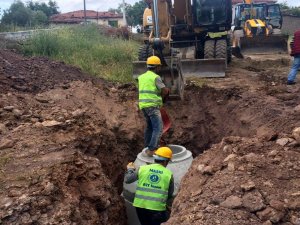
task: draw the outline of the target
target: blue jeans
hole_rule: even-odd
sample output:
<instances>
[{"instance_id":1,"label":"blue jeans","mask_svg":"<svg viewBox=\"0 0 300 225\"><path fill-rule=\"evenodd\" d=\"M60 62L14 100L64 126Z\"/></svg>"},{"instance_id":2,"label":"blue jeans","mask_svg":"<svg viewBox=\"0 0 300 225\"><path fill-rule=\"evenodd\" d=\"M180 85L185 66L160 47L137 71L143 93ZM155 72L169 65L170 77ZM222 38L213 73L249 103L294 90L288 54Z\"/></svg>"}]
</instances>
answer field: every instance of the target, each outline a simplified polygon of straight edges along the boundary
<instances>
[{"instance_id":1,"label":"blue jeans","mask_svg":"<svg viewBox=\"0 0 300 225\"><path fill-rule=\"evenodd\" d=\"M156 150L159 146L160 140L162 133L163 127L163 123L159 107L148 107L150 108L146 108L142 109L144 115L146 120L146 127L144 135L144 142L146 148L147 146L149 150L152 151Z\"/></svg>"},{"instance_id":2,"label":"blue jeans","mask_svg":"<svg viewBox=\"0 0 300 225\"><path fill-rule=\"evenodd\" d=\"M288 81L292 82L293 81L295 80L298 70L300 67L300 56L296 56L298 57L294 57L294 61L289 74L288 77Z\"/></svg>"}]
</instances>

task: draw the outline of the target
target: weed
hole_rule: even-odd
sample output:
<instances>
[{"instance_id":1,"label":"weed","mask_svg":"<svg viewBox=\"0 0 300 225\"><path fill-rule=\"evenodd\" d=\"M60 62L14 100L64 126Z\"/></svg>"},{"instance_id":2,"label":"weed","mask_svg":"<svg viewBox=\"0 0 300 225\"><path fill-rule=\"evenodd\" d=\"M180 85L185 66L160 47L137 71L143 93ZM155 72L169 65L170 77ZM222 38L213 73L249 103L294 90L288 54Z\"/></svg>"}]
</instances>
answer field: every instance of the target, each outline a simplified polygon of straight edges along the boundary
<instances>
[{"instance_id":1,"label":"weed","mask_svg":"<svg viewBox=\"0 0 300 225\"><path fill-rule=\"evenodd\" d=\"M138 43L131 41L111 38L101 35L97 27L93 25L83 26L69 27L62 29L42 32L38 33L28 40L23 49L24 55L44 55L56 60L64 61L65 63L77 66L87 73L113 81L126 82L132 81L132 62L137 56Z\"/></svg>"}]
</instances>

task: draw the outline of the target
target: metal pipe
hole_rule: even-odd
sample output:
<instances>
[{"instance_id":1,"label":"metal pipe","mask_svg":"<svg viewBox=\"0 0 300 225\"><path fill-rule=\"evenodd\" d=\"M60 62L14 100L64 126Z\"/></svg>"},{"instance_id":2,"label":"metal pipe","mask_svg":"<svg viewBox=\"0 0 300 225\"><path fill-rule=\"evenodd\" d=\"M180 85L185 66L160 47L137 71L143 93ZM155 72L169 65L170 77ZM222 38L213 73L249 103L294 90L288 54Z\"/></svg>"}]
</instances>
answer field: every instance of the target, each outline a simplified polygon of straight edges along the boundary
<instances>
[{"instance_id":1,"label":"metal pipe","mask_svg":"<svg viewBox=\"0 0 300 225\"><path fill-rule=\"evenodd\" d=\"M159 38L160 34L159 36L159 28L158 13L158 7L157 0L154 0L153 3L154 4L153 7L154 18L155 24L155 38Z\"/></svg>"}]
</instances>

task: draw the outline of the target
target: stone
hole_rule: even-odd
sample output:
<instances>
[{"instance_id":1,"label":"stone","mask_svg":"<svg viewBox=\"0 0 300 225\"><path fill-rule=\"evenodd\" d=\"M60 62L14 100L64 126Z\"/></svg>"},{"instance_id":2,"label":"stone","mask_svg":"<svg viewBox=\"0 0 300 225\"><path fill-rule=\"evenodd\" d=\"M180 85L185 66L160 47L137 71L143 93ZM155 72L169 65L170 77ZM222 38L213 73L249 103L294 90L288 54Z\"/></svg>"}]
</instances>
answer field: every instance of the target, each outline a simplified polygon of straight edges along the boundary
<instances>
[{"instance_id":1,"label":"stone","mask_svg":"<svg viewBox=\"0 0 300 225\"><path fill-rule=\"evenodd\" d=\"M13 202L12 198L5 197L1 199L0 200L0 209L4 209L10 207L11 206Z\"/></svg>"},{"instance_id":2,"label":"stone","mask_svg":"<svg viewBox=\"0 0 300 225\"><path fill-rule=\"evenodd\" d=\"M276 142L276 144L283 146L284 146L289 143L289 139L287 138L280 138L282 139L277 139Z\"/></svg>"},{"instance_id":3,"label":"stone","mask_svg":"<svg viewBox=\"0 0 300 225\"><path fill-rule=\"evenodd\" d=\"M73 117L80 117L84 115L85 114L85 110L81 109L78 109L72 112L72 114Z\"/></svg>"},{"instance_id":4,"label":"stone","mask_svg":"<svg viewBox=\"0 0 300 225\"><path fill-rule=\"evenodd\" d=\"M14 106L6 106L2 108L6 111L12 112L14 108Z\"/></svg>"},{"instance_id":5,"label":"stone","mask_svg":"<svg viewBox=\"0 0 300 225\"><path fill-rule=\"evenodd\" d=\"M256 212L261 210L265 208L266 207L264 203L262 195L257 191L253 191L251 192L247 192L242 198L242 202L244 207L251 212Z\"/></svg>"},{"instance_id":6,"label":"stone","mask_svg":"<svg viewBox=\"0 0 300 225\"><path fill-rule=\"evenodd\" d=\"M229 171L234 171L235 170L235 166L234 162L229 162L227 166Z\"/></svg>"},{"instance_id":7,"label":"stone","mask_svg":"<svg viewBox=\"0 0 300 225\"><path fill-rule=\"evenodd\" d=\"M17 109L13 109L13 111L12 111L14 116L17 118L20 118L23 114L23 112L21 110Z\"/></svg>"},{"instance_id":8,"label":"stone","mask_svg":"<svg viewBox=\"0 0 300 225\"><path fill-rule=\"evenodd\" d=\"M278 201L279 200L274 200L272 199L269 204L270 204L271 207L277 210L282 211L283 211L285 207L284 206L284 202Z\"/></svg>"},{"instance_id":9,"label":"stone","mask_svg":"<svg viewBox=\"0 0 300 225\"><path fill-rule=\"evenodd\" d=\"M300 217L294 216L295 215L291 216L290 222L294 225L300 225Z\"/></svg>"},{"instance_id":10,"label":"stone","mask_svg":"<svg viewBox=\"0 0 300 225\"><path fill-rule=\"evenodd\" d=\"M295 199L288 204L288 208L294 210L300 210L300 199L295 198Z\"/></svg>"},{"instance_id":11,"label":"stone","mask_svg":"<svg viewBox=\"0 0 300 225\"><path fill-rule=\"evenodd\" d=\"M262 220L264 221L267 220L271 221L273 223L277 223L281 220L282 220L285 215L286 214L282 211L278 211L270 207L268 207L262 211L258 212L257 211L257 216Z\"/></svg>"},{"instance_id":12,"label":"stone","mask_svg":"<svg viewBox=\"0 0 300 225\"><path fill-rule=\"evenodd\" d=\"M0 123L0 134L4 134L7 130L6 126L4 125L6 124Z\"/></svg>"},{"instance_id":13,"label":"stone","mask_svg":"<svg viewBox=\"0 0 300 225\"><path fill-rule=\"evenodd\" d=\"M14 140L6 139L2 139L0 142L0 150L7 149L7 148L11 148L15 145L15 141Z\"/></svg>"},{"instance_id":14,"label":"stone","mask_svg":"<svg viewBox=\"0 0 300 225\"><path fill-rule=\"evenodd\" d=\"M224 153L225 152L229 152L228 153L232 151L232 147L229 145L225 145L223 148Z\"/></svg>"},{"instance_id":15,"label":"stone","mask_svg":"<svg viewBox=\"0 0 300 225\"><path fill-rule=\"evenodd\" d=\"M300 141L300 127L295 128L292 132L292 135L297 142L299 143Z\"/></svg>"},{"instance_id":16,"label":"stone","mask_svg":"<svg viewBox=\"0 0 300 225\"><path fill-rule=\"evenodd\" d=\"M269 158L270 157L273 157L277 155L278 153L278 151L276 150L272 150L272 151L268 153Z\"/></svg>"},{"instance_id":17,"label":"stone","mask_svg":"<svg viewBox=\"0 0 300 225\"><path fill-rule=\"evenodd\" d=\"M227 208L233 209L240 208L241 208L242 204L242 199L236 196L228 196L230 197L226 198L226 200L221 203L220 206Z\"/></svg>"},{"instance_id":18,"label":"stone","mask_svg":"<svg viewBox=\"0 0 300 225\"><path fill-rule=\"evenodd\" d=\"M203 173L202 171L203 174L212 175L213 174L213 170L211 166L207 166L203 168Z\"/></svg>"},{"instance_id":19,"label":"stone","mask_svg":"<svg viewBox=\"0 0 300 225\"><path fill-rule=\"evenodd\" d=\"M51 127L58 126L62 124L62 122L60 122L53 120L49 121L51 120L46 121L42 122L42 125L45 127Z\"/></svg>"},{"instance_id":20,"label":"stone","mask_svg":"<svg viewBox=\"0 0 300 225\"><path fill-rule=\"evenodd\" d=\"M235 158L236 158L237 155L235 154L231 154L227 156L223 161L223 162L227 162Z\"/></svg>"},{"instance_id":21,"label":"stone","mask_svg":"<svg viewBox=\"0 0 300 225\"><path fill-rule=\"evenodd\" d=\"M35 100L41 103L48 103L49 101L49 99L40 94L39 93L36 97L35 95Z\"/></svg>"},{"instance_id":22,"label":"stone","mask_svg":"<svg viewBox=\"0 0 300 225\"><path fill-rule=\"evenodd\" d=\"M255 183L253 181L249 181L246 183L241 185L242 190L245 191L249 191L255 188Z\"/></svg>"},{"instance_id":23,"label":"stone","mask_svg":"<svg viewBox=\"0 0 300 225\"><path fill-rule=\"evenodd\" d=\"M256 162L260 161L260 158L262 158L258 155L254 153L250 153L244 156L244 158L245 158L247 162Z\"/></svg>"},{"instance_id":24,"label":"stone","mask_svg":"<svg viewBox=\"0 0 300 225\"><path fill-rule=\"evenodd\" d=\"M261 225L272 225L272 223L269 219L268 221L266 221Z\"/></svg>"},{"instance_id":25,"label":"stone","mask_svg":"<svg viewBox=\"0 0 300 225\"><path fill-rule=\"evenodd\" d=\"M204 164L199 164L197 168L198 171L202 173L205 166Z\"/></svg>"}]
</instances>

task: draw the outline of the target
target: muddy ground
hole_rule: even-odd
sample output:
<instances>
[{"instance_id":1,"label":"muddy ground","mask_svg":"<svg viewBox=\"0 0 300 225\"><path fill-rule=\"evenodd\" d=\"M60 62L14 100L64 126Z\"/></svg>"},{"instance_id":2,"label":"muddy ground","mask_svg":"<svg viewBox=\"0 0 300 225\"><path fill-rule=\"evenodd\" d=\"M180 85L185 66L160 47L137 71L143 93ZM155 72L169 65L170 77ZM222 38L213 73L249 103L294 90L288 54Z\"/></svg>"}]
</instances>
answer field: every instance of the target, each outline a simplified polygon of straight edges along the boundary
<instances>
[{"instance_id":1,"label":"muddy ground","mask_svg":"<svg viewBox=\"0 0 300 225\"><path fill-rule=\"evenodd\" d=\"M142 147L144 120L136 105L136 87L132 84L114 84L93 78L76 68L44 58L26 58L8 50L0 50L0 224L127 224L123 201L120 196L124 171L127 162L133 160ZM300 85L286 86L286 78L291 58L285 54L272 57L256 56L242 60L234 59L227 72L226 78L219 79L189 80L186 87L185 98L182 102L170 102L165 105L172 120L172 128L165 138L168 143L184 145L194 153L195 159L191 168L183 180L180 191L173 204L171 218L166 224L226 224L230 225L263 224L300 224L300 152L297 133L292 131L300 125Z\"/></svg>"}]
</instances>

